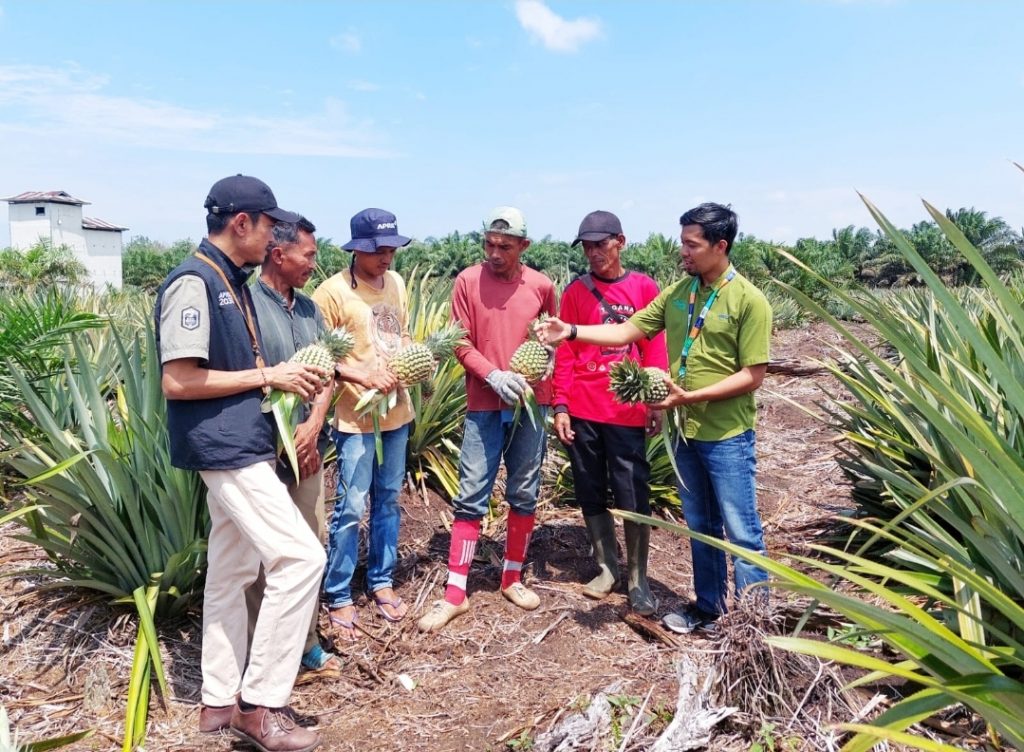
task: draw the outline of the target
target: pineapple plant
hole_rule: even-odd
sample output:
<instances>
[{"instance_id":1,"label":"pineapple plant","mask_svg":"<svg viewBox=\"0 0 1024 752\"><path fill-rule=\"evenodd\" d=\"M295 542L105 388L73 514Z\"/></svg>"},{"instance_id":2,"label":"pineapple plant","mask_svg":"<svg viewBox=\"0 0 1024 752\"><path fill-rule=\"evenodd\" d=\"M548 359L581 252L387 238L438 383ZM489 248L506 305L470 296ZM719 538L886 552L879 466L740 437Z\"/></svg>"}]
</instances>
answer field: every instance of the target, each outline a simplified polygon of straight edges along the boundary
<instances>
[{"instance_id":1,"label":"pineapple plant","mask_svg":"<svg viewBox=\"0 0 1024 752\"><path fill-rule=\"evenodd\" d=\"M460 324L456 323L431 333L421 342L412 343L399 350L389 361L389 367L404 385L409 386L428 381L434 374L435 364L451 356L455 347L464 341L466 331Z\"/></svg>"},{"instance_id":2,"label":"pineapple plant","mask_svg":"<svg viewBox=\"0 0 1024 752\"><path fill-rule=\"evenodd\" d=\"M664 380L669 375L664 370L654 367L643 367L633 359L623 359L609 368L609 387L619 402L627 404L652 404L660 402L668 397L669 389Z\"/></svg>"},{"instance_id":3,"label":"pineapple plant","mask_svg":"<svg viewBox=\"0 0 1024 752\"><path fill-rule=\"evenodd\" d=\"M320 378L325 385L330 379L335 364L351 353L354 346L354 337L347 329L340 327L333 330L325 332L319 340L304 347L297 351L289 360L293 362L316 366L325 370L328 373Z\"/></svg>"},{"instance_id":4,"label":"pineapple plant","mask_svg":"<svg viewBox=\"0 0 1024 752\"><path fill-rule=\"evenodd\" d=\"M509 366L510 370L520 374L530 383L535 383L545 378L549 373L553 362L554 354L551 348L546 347L537 340L534 330L535 325L542 324L549 316L542 313L528 328L528 339L516 349L511 358Z\"/></svg>"}]
</instances>

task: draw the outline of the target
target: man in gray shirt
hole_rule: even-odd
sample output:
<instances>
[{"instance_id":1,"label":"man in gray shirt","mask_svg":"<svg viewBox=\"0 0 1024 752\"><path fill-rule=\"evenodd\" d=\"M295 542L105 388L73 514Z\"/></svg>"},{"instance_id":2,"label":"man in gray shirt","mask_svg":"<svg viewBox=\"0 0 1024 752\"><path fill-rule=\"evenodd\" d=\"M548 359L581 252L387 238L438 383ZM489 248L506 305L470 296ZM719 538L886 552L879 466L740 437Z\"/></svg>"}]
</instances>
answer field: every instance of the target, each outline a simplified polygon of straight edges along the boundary
<instances>
[{"instance_id":1,"label":"man in gray shirt","mask_svg":"<svg viewBox=\"0 0 1024 752\"><path fill-rule=\"evenodd\" d=\"M320 339L326 328L322 315L314 302L299 291L308 281L316 267L317 246L314 236L315 226L304 216L296 224L278 223L273 229L273 237L262 266L260 276L252 289L253 300L263 338L266 360L269 365L287 361L300 349ZM278 460L278 473L303 519L321 542L325 527L323 499L323 472L322 453L327 441L325 422L333 390L330 383L311 403L299 405L302 412L294 437L301 479L297 482L289 465ZM317 634L318 603L314 603L301 661L303 668L324 677L340 675L341 663L338 657L323 650ZM246 592L250 638L263 597L265 581L261 570L260 578Z\"/></svg>"}]
</instances>

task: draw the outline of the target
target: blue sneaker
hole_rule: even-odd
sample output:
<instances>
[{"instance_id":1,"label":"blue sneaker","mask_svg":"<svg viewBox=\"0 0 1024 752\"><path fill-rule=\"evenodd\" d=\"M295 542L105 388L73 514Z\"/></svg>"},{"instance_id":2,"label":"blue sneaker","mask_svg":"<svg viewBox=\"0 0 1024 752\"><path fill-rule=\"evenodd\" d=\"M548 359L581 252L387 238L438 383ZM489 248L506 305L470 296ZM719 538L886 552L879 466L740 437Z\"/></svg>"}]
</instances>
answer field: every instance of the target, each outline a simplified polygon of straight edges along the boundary
<instances>
[{"instance_id":1,"label":"blue sneaker","mask_svg":"<svg viewBox=\"0 0 1024 752\"><path fill-rule=\"evenodd\" d=\"M706 612L694 605L690 605L677 612L667 614L662 621L663 625L669 630L678 634L688 634L695 631L713 632L717 627L717 620L720 615Z\"/></svg>"}]
</instances>

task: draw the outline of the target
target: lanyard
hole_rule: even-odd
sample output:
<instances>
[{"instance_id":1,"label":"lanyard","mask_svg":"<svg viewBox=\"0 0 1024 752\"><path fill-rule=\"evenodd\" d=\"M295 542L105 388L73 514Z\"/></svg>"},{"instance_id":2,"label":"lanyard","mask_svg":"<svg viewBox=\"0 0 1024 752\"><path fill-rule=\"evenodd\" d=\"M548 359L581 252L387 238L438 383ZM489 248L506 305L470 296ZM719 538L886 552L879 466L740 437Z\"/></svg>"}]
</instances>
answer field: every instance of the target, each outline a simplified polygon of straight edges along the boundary
<instances>
[{"instance_id":1,"label":"lanyard","mask_svg":"<svg viewBox=\"0 0 1024 752\"><path fill-rule=\"evenodd\" d=\"M244 315L257 368L263 369L266 365L260 351L250 302L248 297L243 294L246 303L244 307L239 301L232 286L229 282L223 270L207 256L198 251L194 254L198 259L206 263L217 272L224 283L235 305ZM269 393L269 389L265 386L263 390L265 394Z\"/></svg>"},{"instance_id":2,"label":"lanyard","mask_svg":"<svg viewBox=\"0 0 1024 752\"><path fill-rule=\"evenodd\" d=\"M679 378L685 377L686 371L686 363L688 355L693 344L702 331L709 310L720 292L736 275L736 269L730 265L722 281L714 287L695 322L693 318L697 295L700 285L700 275L696 276L691 287L688 304L687 325L688 333L682 348L680 357Z\"/></svg>"}]
</instances>

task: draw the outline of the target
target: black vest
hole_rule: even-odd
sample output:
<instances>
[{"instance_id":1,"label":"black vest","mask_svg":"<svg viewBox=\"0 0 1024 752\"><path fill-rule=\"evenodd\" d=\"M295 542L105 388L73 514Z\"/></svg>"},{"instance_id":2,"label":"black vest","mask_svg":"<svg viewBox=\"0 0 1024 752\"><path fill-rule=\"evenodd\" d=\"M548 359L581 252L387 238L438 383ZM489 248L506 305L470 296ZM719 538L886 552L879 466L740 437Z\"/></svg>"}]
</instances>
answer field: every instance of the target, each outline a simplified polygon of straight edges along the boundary
<instances>
[{"instance_id":1,"label":"black vest","mask_svg":"<svg viewBox=\"0 0 1024 752\"><path fill-rule=\"evenodd\" d=\"M237 469L276 458L276 436L272 415L261 413L260 406L263 396L259 388L220 398L166 401L172 465L180 468L195 470L222 470ZM157 344L160 348L160 320L164 292L173 281L184 275L197 275L205 283L210 315L210 335L208 360L199 365L210 370L235 371L256 368L256 363L244 317L218 273L199 258L191 256L170 273L158 291L155 312ZM208 240L204 239L198 249L221 268L234 289L235 296L241 304L252 303L246 281L251 273L239 268Z\"/></svg>"}]
</instances>

